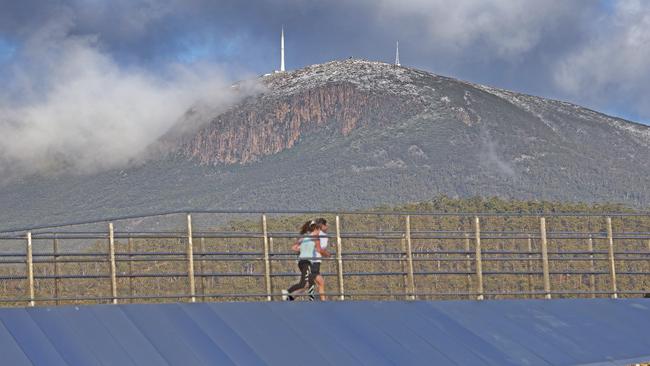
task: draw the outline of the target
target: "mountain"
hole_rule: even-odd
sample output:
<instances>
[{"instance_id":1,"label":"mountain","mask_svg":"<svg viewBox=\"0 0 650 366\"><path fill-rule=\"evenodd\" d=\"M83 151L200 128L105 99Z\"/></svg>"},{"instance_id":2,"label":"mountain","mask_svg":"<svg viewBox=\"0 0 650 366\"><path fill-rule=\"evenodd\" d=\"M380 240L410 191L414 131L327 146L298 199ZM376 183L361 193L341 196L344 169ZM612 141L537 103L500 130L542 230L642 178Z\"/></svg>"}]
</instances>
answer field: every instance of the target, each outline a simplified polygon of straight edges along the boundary
<instances>
[{"instance_id":1,"label":"mountain","mask_svg":"<svg viewBox=\"0 0 650 366\"><path fill-rule=\"evenodd\" d=\"M442 194L454 197L487 196L522 199L622 203L639 208L650 205L650 127L601 114L576 105L465 82L406 67L353 59L310 66L296 71L260 76L263 91L190 129L180 125L162 139L168 150L164 155L132 168L82 176L34 177L0 188L1 221L7 226L46 221L60 221L180 208L349 209L428 200Z\"/></svg>"}]
</instances>

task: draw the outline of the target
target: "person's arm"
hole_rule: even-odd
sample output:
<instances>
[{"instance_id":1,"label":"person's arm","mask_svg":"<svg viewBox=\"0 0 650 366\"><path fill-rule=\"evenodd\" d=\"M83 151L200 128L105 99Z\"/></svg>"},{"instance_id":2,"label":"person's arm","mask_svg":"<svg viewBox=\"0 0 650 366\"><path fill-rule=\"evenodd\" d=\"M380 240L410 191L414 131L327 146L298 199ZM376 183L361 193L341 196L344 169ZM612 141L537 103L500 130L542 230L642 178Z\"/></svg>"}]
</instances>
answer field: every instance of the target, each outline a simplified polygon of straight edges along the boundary
<instances>
[{"instance_id":1,"label":"person's arm","mask_svg":"<svg viewBox=\"0 0 650 366\"><path fill-rule=\"evenodd\" d=\"M330 253L326 250L321 248L320 241L319 237L318 239L317 237L315 240L316 251L320 253L323 257L330 257Z\"/></svg>"},{"instance_id":2,"label":"person's arm","mask_svg":"<svg viewBox=\"0 0 650 366\"><path fill-rule=\"evenodd\" d=\"M291 249L295 252L300 252L300 247L302 240L303 239L298 239L293 245Z\"/></svg>"}]
</instances>

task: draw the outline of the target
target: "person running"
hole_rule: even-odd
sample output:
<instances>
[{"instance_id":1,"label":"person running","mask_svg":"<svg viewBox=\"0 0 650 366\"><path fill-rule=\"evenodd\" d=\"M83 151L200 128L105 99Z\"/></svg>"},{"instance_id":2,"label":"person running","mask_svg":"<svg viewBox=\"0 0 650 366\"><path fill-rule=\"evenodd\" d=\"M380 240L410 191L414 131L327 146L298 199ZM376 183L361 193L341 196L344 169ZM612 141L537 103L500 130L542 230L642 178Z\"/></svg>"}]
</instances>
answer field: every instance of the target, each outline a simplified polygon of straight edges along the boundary
<instances>
[{"instance_id":1,"label":"person running","mask_svg":"<svg viewBox=\"0 0 650 366\"><path fill-rule=\"evenodd\" d=\"M314 220L306 221L301 228L300 233L303 237L297 240L295 244L292 246L292 250L299 252L299 257L298 266L301 274L299 282L290 287L288 290L282 290L282 299L285 300L293 301L295 293L306 290L310 287L314 286L316 276L312 274L312 266L311 259L315 258L317 252L325 257L331 256L327 251L321 248L319 235L320 231L318 226Z\"/></svg>"},{"instance_id":2,"label":"person running","mask_svg":"<svg viewBox=\"0 0 650 366\"><path fill-rule=\"evenodd\" d=\"M324 277L320 273L321 260L322 256L319 252L315 252L315 258L311 260L311 270L312 274L315 278L315 284L318 288L319 295L321 301L326 301ZM327 233L328 229L327 220L323 218L319 218L315 220L315 222L318 228L318 234L321 248L325 250L328 246L328 238ZM314 284L309 287L308 293L311 299L313 299L315 291Z\"/></svg>"}]
</instances>

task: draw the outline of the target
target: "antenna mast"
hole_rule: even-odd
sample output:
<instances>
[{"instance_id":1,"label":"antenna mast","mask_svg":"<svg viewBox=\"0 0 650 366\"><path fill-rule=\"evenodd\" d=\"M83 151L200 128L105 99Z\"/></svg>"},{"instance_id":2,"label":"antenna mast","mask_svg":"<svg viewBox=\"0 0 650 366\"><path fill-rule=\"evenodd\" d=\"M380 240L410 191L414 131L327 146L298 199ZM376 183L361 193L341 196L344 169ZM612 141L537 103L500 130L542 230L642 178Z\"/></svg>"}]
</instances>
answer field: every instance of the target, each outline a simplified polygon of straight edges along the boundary
<instances>
[{"instance_id":1,"label":"antenna mast","mask_svg":"<svg viewBox=\"0 0 650 366\"><path fill-rule=\"evenodd\" d=\"M399 41L397 41L396 46L396 52L395 65L398 66L402 66L400 65L399 54Z\"/></svg>"},{"instance_id":2,"label":"antenna mast","mask_svg":"<svg viewBox=\"0 0 650 366\"><path fill-rule=\"evenodd\" d=\"M285 71L285 64L284 45L284 32L283 27L282 25L281 38L281 62L280 71L283 72Z\"/></svg>"}]
</instances>

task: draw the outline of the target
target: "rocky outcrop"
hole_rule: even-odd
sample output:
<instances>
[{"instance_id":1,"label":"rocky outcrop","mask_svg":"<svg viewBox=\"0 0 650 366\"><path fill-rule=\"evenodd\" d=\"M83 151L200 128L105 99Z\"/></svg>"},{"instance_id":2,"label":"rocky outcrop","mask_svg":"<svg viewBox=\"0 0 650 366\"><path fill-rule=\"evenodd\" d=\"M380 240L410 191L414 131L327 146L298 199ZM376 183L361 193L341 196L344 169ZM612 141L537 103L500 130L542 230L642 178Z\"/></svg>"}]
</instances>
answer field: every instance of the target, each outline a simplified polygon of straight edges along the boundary
<instances>
[{"instance_id":1,"label":"rocky outcrop","mask_svg":"<svg viewBox=\"0 0 650 366\"><path fill-rule=\"evenodd\" d=\"M346 60L311 66L291 72L270 74L259 78L262 92L248 97L224 113L194 113L195 121L204 123L196 130L190 120L180 125L183 138L167 141L175 153L172 160L186 169L202 169L206 171L191 178L199 191L212 193L217 188L228 198L227 206L244 207L265 199L272 207L277 202L312 202L315 190L319 192L318 202L336 207L367 207L379 204L424 200L439 194L463 197L475 195L525 199L547 199L624 202L639 206L650 203L650 127L611 117L571 104L470 83L410 68L359 60ZM205 174L219 181L198 187L201 174ZM234 90L248 90L244 82Z\"/></svg>"},{"instance_id":2,"label":"rocky outcrop","mask_svg":"<svg viewBox=\"0 0 650 366\"><path fill-rule=\"evenodd\" d=\"M203 164L224 164L247 163L255 161L264 156L277 153L294 146L304 136L317 129L327 129L334 133L345 136L359 127L381 127L403 118L408 118L421 112L424 106L421 100L407 96L377 93L370 90L364 90L349 82L334 82L313 88L296 90L296 93L276 95L273 91L258 97L251 97L231 110L218 116L206 126L184 140L180 145L179 151L185 157L190 158Z\"/></svg>"}]
</instances>

